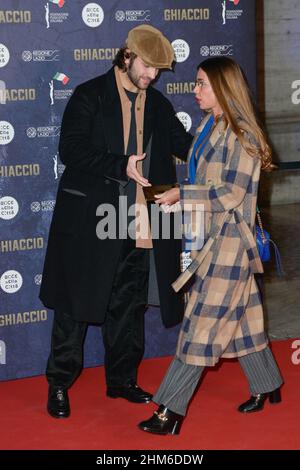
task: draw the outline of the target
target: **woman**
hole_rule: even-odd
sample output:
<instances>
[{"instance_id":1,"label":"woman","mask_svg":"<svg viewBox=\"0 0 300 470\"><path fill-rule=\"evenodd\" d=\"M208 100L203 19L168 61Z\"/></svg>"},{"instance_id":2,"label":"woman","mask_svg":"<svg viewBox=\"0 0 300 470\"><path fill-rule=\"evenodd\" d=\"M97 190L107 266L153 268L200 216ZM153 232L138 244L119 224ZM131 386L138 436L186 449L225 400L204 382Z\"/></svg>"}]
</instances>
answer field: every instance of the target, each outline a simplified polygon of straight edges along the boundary
<instances>
[{"instance_id":1,"label":"woman","mask_svg":"<svg viewBox=\"0 0 300 470\"><path fill-rule=\"evenodd\" d=\"M160 405L151 418L139 424L139 428L145 431L158 434L178 434L189 402L198 383L205 366L214 366L220 357L237 358L248 379L251 395L250 399L239 406L238 411L246 413L262 410L266 399L273 403L281 402L280 389L282 378L268 345L264 330L262 304L253 274L263 270L256 246L254 233L257 193L260 171L271 167L271 152L264 135L257 122L247 85L239 65L227 57L209 58L199 65L194 92L196 100L201 109L208 112L197 131L189 156L189 185L184 184L165 193L157 198L157 203L172 206L179 200L184 210L191 210L192 205L200 204L204 208L205 220L205 244L201 250L192 252L192 263L172 285L177 291L195 274L178 341L176 355L152 401Z\"/></svg>"}]
</instances>

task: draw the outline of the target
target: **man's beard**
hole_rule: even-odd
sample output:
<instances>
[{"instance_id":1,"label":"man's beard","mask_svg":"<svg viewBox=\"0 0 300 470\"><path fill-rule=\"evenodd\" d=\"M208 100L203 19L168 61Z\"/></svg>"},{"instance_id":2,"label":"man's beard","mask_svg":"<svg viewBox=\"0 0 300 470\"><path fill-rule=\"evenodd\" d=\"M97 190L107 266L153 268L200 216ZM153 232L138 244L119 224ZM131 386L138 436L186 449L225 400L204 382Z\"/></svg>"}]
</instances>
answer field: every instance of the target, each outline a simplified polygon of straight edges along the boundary
<instances>
[{"instance_id":1,"label":"man's beard","mask_svg":"<svg viewBox=\"0 0 300 470\"><path fill-rule=\"evenodd\" d=\"M131 60L127 69L127 74L130 80L135 86L141 90L146 90L152 81L150 78L146 77L139 76L133 69L133 66L134 60L135 59ZM148 81L148 83L142 81L144 79Z\"/></svg>"}]
</instances>

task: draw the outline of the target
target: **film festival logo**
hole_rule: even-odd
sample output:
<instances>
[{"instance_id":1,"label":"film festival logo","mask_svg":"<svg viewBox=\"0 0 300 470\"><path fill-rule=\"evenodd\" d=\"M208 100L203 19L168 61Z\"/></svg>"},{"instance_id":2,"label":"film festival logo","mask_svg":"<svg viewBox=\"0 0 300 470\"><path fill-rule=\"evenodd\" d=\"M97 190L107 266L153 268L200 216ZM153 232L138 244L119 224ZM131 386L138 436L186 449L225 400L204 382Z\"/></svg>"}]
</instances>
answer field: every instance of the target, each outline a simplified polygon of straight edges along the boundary
<instances>
[{"instance_id":1,"label":"film festival logo","mask_svg":"<svg viewBox=\"0 0 300 470\"><path fill-rule=\"evenodd\" d=\"M59 61L59 50L36 50L30 51L26 50L22 52L22 58L24 62L28 62L32 61L37 62L42 62Z\"/></svg>"},{"instance_id":2,"label":"film festival logo","mask_svg":"<svg viewBox=\"0 0 300 470\"><path fill-rule=\"evenodd\" d=\"M68 99L71 95L73 90L71 89L59 89L55 90L54 87L54 83L57 82L61 83L64 86L68 84L70 80L70 79L67 75L63 73L57 72L50 81L49 84L49 89L50 105L53 106L56 100Z\"/></svg>"},{"instance_id":3,"label":"film festival logo","mask_svg":"<svg viewBox=\"0 0 300 470\"><path fill-rule=\"evenodd\" d=\"M19 206L18 202L14 197L8 196L4 196L0 198L0 219L6 220L10 220L14 218L18 214L19 210Z\"/></svg>"},{"instance_id":4,"label":"film festival logo","mask_svg":"<svg viewBox=\"0 0 300 470\"><path fill-rule=\"evenodd\" d=\"M130 22L146 22L151 21L151 14L150 10L130 10L122 11L124 10L119 10L115 12L115 20L119 22L127 21Z\"/></svg>"},{"instance_id":5,"label":"film festival logo","mask_svg":"<svg viewBox=\"0 0 300 470\"><path fill-rule=\"evenodd\" d=\"M10 54L8 49L4 44L0 43L0 68L5 67L8 63L10 59Z\"/></svg>"},{"instance_id":6,"label":"film festival logo","mask_svg":"<svg viewBox=\"0 0 300 470\"><path fill-rule=\"evenodd\" d=\"M172 42L172 46L174 50L176 62L179 63L183 62L187 60L190 54L190 49L189 45L185 40L181 39L177 39Z\"/></svg>"},{"instance_id":7,"label":"film festival logo","mask_svg":"<svg viewBox=\"0 0 300 470\"><path fill-rule=\"evenodd\" d=\"M200 55L204 57L225 56L232 56L233 54L233 46L232 44L229 44L225 45L211 45L209 46L205 45L200 47Z\"/></svg>"},{"instance_id":8,"label":"film festival logo","mask_svg":"<svg viewBox=\"0 0 300 470\"><path fill-rule=\"evenodd\" d=\"M188 113L181 111L182 112L178 112L176 115L181 122L184 126L188 133L192 126L192 121L191 117Z\"/></svg>"},{"instance_id":9,"label":"film festival logo","mask_svg":"<svg viewBox=\"0 0 300 470\"><path fill-rule=\"evenodd\" d=\"M51 12L50 10L54 5L60 9L63 8L64 4L65 4L65 0L49 0L44 6L45 12L45 16L46 28L49 29L52 23L62 23L67 20L68 20L69 14L70 13L64 12L57 12L59 11Z\"/></svg>"},{"instance_id":10,"label":"film festival logo","mask_svg":"<svg viewBox=\"0 0 300 470\"><path fill-rule=\"evenodd\" d=\"M241 9L235 9L237 8L232 9L227 7L228 3L235 7L239 4L241 0L222 0L221 4L222 10L222 24L225 25L228 19L229 20L236 20L243 14L243 10Z\"/></svg>"},{"instance_id":11,"label":"film festival logo","mask_svg":"<svg viewBox=\"0 0 300 470\"><path fill-rule=\"evenodd\" d=\"M86 26L93 28L98 27L101 25L104 19L104 12L101 6L97 3L87 3L82 10L82 19Z\"/></svg>"},{"instance_id":12,"label":"film festival logo","mask_svg":"<svg viewBox=\"0 0 300 470\"><path fill-rule=\"evenodd\" d=\"M11 143L14 138L15 134L14 128L10 122L6 121L0 121L0 145L6 145L10 143Z\"/></svg>"},{"instance_id":13,"label":"film festival logo","mask_svg":"<svg viewBox=\"0 0 300 470\"><path fill-rule=\"evenodd\" d=\"M23 283L23 279L21 274L18 271L14 270L8 270L1 275L0 280L0 286L2 290L6 293L11 294L13 294L17 292L21 289Z\"/></svg>"}]
</instances>

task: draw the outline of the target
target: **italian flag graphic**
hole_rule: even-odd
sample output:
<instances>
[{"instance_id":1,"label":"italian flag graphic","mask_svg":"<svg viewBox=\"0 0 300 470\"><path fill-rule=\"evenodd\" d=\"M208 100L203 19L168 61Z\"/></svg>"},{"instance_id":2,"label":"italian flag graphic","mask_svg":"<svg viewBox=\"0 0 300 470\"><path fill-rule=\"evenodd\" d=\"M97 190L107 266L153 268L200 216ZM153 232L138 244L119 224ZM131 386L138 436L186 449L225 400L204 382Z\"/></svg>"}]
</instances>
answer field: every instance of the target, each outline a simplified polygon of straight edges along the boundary
<instances>
[{"instance_id":1,"label":"italian flag graphic","mask_svg":"<svg viewBox=\"0 0 300 470\"><path fill-rule=\"evenodd\" d=\"M70 78L66 75L62 73L58 73L58 71L53 77L53 79L57 80L61 82L65 85L69 82Z\"/></svg>"},{"instance_id":2,"label":"italian flag graphic","mask_svg":"<svg viewBox=\"0 0 300 470\"><path fill-rule=\"evenodd\" d=\"M49 0L50 2L56 4L61 8L62 8L65 2L65 0Z\"/></svg>"}]
</instances>

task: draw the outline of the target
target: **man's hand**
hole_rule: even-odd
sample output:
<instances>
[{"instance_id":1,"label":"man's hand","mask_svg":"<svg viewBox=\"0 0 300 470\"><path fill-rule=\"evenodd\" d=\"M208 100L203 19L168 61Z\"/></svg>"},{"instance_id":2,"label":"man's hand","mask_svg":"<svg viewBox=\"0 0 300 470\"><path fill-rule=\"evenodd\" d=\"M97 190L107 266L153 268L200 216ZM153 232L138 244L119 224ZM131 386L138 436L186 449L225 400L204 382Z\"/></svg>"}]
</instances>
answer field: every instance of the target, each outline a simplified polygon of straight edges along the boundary
<instances>
[{"instance_id":1,"label":"man's hand","mask_svg":"<svg viewBox=\"0 0 300 470\"><path fill-rule=\"evenodd\" d=\"M145 153L141 155L131 155L128 160L128 163L126 171L128 177L133 180L135 181L142 186L145 187L151 186L151 185L147 179L145 178L138 172L137 167L137 162L144 159L146 155Z\"/></svg>"},{"instance_id":2,"label":"man's hand","mask_svg":"<svg viewBox=\"0 0 300 470\"><path fill-rule=\"evenodd\" d=\"M160 205L162 204L170 206L174 205L174 204L180 200L180 189L178 188L173 188L161 194L157 195L155 195L156 200L155 203Z\"/></svg>"}]
</instances>

